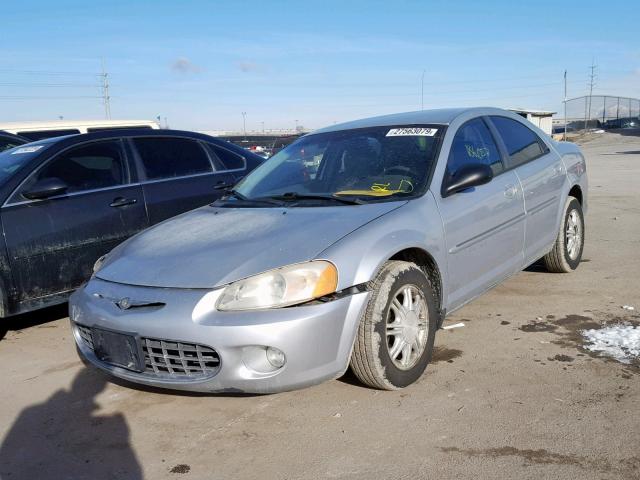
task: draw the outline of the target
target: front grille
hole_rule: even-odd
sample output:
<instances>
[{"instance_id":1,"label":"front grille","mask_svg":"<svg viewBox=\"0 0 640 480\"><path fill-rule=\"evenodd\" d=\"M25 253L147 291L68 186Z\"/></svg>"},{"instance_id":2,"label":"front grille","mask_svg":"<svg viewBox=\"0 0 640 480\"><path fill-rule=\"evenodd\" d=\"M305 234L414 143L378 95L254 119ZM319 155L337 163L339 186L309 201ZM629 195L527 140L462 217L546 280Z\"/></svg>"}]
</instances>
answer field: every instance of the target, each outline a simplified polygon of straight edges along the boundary
<instances>
[{"instance_id":1,"label":"front grille","mask_svg":"<svg viewBox=\"0 0 640 480\"><path fill-rule=\"evenodd\" d=\"M141 374L157 377L189 380L214 376L220 368L220 359L218 354L213 348L201 345L174 341L142 337L140 341L144 355L145 371ZM94 349L92 332L91 328L76 323L78 333L83 343L92 350Z\"/></svg>"},{"instance_id":2,"label":"front grille","mask_svg":"<svg viewBox=\"0 0 640 480\"><path fill-rule=\"evenodd\" d=\"M220 364L220 359L216 351L212 348L200 345L173 341L148 338L141 338L145 359L145 372L163 376L180 377L207 377L212 376L218 371Z\"/></svg>"},{"instance_id":3,"label":"front grille","mask_svg":"<svg viewBox=\"0 0 640 480\"><path fill-rule=\"evenodd\" d=\"M94 349L91 329L90 328L83 325L77 324L77 328L79 335L86 346L90 348L92 350Z\"/></svg>"}]
</instances>

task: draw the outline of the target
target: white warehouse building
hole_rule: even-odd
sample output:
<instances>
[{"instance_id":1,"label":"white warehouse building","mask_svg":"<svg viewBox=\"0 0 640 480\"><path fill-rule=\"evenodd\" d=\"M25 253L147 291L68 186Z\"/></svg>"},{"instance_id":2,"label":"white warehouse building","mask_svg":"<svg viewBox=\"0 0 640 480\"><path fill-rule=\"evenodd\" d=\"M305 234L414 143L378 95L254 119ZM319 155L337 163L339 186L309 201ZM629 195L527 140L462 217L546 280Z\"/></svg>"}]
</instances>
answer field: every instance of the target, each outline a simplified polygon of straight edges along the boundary
<instances>
[{"instance_id":1,"label":"white warehouse building","mask_svg":"<svg viewBox=\"0 0 640 480\"><path fill-rule=\"evenodd\" d=\"M534 110L515 108L511 108L507 109L522 116L542 130L549 135L553 134L552 133L552 116L557 112L549 111Z\"/></svg>"}]
</instances>

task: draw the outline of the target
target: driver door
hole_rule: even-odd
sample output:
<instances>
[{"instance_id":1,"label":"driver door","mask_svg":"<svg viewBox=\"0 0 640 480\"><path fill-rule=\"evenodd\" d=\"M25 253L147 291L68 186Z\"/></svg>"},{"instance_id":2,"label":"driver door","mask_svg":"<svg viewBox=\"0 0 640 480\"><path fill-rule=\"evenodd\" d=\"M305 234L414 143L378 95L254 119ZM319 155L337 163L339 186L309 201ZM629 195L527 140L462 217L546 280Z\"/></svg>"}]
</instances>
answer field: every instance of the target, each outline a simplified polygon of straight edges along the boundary
<instances>
[{"instance_id":1,"label":"driver door","mask_svg":"<svg viewBox=\"0 0 640 480\"><path fill-rule=\"evenodd\" d=\"M49 160L22 185L2 208L2 221L18 302L28 302L75 289L90 277L94 262L122 241L148 225L142 188L138 185L130 185L130 168L120 140L105 140L72 147ZM41 200L28 200L22 195L43 179L61 179L68 187L66 192Z\"/></svg>"},{"instance_id":2,"label":"driver door","mask_svg":"<svg viewBox=\"0 0 640 480\"><path fill-rule=\"evenodd\" d=\"M482 117L471 120L460 127L455 135L447 162L443 183L465 165L483 163L491 166L494 177L489 183L464 190L447 197L435 194L444 223L450 284L447 305L449 311L474 298L512 273L522 268L525 222L524 201L521 187L514 171L505 171L500 152L488 127Z\"/></svg>"}]
</instances>

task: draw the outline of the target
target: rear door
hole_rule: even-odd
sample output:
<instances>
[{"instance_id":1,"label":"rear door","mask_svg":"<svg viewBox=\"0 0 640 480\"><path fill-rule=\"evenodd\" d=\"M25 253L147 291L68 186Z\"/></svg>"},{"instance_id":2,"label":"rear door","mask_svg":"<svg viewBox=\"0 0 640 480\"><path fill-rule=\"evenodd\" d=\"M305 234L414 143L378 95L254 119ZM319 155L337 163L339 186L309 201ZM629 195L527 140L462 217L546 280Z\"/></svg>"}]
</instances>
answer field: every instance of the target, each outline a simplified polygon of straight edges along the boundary
<instances>
[{"instance_id":1,"label":"rear door","mask_svg":"<svg viewBox=\"0 0 640 480\"><path fill-rule=\"evenodd\" d=\"M456 308L519 269L523 261L524 219L524 208L521 189L515 171L505 171L500 151L485 121L481 118L475 118L462 125L455 134L446 167L445 177L454 175L462 166L483 162L492 168L495 177L489 183L462 191L445 198L436 194L445 229L450 284L447 305L448 309Z\"/></svg>"},{"instance_id":2,"label":"rear door","mask_svg":"<svg viewBox=\"0 0 640 480\"><path fill-rule=\"evenodd\" d=\"M90 277L94 262L122 241L147 226L142 187L131 184L132 176L121 140L104 140L74 146L56 155L41 166L18 188L2 208L2 222L18 301L24 302L75 289ZM27 200L22 194L37 182L48 178L59 178L68 185L67 193L43 200Z\"/></svg>"},{"instance_id":3,"label":"rear door","mask_svg":"<svg viewBox=\"0 0 640 480\"><path fill-rule=\"evenodd\" d=\"M527 264L535 261L545 254L556 238L562 198L563 185L566 180L565 170L560 157L549 149L535 132L522 123L510 118L491 115L490 119L503 143L507 156L507 167L514 170L522 184L526 216L525 225L525 260Z\"/></svg>"},{"instance_id":4,"label":"rear door","mask_svg":"<svg viewBox=\"0 0 640 480\"><path fill-rule=\"evenodd\" d=\"M138 157L143 177L143 188L150 223L154 224L179 214L205 205L220 197L223 192L219 187L235 184L234 175L215 163L208 150L200 140L183 137L167 137L151 136L135 138L131 140Z\"/></svg>"}]
</instances>

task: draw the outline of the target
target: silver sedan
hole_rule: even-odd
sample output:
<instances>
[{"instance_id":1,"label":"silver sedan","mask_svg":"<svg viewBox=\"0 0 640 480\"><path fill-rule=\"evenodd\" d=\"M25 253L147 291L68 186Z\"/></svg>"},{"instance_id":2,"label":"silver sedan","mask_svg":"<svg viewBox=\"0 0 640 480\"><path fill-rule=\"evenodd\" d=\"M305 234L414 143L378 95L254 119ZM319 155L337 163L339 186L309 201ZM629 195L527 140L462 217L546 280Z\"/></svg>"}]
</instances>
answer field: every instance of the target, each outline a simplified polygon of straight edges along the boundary
<instances>
[{"instance_id":1,"label":"silver sedan","mask_svg":"<svg viewBox=\"0 0 640 480\"><path fill-rule=\"evenodd\" d=\"M431 358L435 335L445 316L540 258L550 272L570 272L579 265L584 242L587 183L584 158L575 145L556 142L521 117L505 110L487 108L432 110L372 118L330 127L305 136L270 158L216 203L171 219L128 240L97 262L92 279L70 299L70 316L79 354L92 364L128 381L161 387L208 392L274 392L303 387L341 376L350 367L362 382L374 388L397 390L420 378Z\"/></svg>"}]
</instances>

